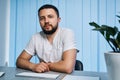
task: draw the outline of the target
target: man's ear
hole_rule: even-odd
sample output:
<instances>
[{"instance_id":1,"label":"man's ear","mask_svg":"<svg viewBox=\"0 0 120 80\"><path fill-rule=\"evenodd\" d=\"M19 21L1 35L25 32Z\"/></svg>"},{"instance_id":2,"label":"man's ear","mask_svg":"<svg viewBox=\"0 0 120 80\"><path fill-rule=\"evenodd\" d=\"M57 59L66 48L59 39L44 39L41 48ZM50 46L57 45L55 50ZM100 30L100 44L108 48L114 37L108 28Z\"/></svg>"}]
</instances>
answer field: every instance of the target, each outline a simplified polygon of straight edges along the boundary
<instances>
[{"instance_id":1,"label":"man's ear","mask_svg":"<svg viewBox=\"0 0 120 80\"><path fill-rule=\"evenodd\" d=\"M58 19L58 22L62 21L61 20L60 16Z\"/></svg>"}]
</instances>

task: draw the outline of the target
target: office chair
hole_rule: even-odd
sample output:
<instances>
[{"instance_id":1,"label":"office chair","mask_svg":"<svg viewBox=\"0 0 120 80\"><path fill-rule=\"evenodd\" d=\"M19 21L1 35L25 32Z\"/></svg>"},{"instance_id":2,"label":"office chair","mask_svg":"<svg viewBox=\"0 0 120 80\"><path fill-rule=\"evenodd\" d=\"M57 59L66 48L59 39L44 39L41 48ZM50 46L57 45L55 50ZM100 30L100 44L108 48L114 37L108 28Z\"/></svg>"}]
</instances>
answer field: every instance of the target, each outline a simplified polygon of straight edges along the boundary
<instances>
[{"instance_id":1,"label":"office chair","mask_svg":"<svg viewBox=\"0 0 120 80\"><path fill-rule=\"evenodd\" d=\"M75 66L75 70L83 71L83 64L80 60L76 60ZM77 54L79 52L78 48L77 50Z\"/></svg>"},{"instance_id":2,"label":"office chair","mask_svg":"<svg viewBox=\"0 0 120 80\"><path fill-rule=\"evenodd\" d=\"M80 60L76 60L75 66L75 70L83 71L83 64Z\"/></svg>"}]
</instances>

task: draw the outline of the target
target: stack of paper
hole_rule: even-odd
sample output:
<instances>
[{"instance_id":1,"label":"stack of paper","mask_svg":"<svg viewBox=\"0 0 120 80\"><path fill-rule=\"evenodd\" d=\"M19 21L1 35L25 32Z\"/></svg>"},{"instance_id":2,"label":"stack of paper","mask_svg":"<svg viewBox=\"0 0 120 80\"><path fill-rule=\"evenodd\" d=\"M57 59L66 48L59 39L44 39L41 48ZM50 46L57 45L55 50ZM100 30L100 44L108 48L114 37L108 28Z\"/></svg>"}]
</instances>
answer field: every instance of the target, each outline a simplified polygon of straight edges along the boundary
<instances>
[{"instance_id":1,"label":"stack of paper","mask_svg":"<svg viewBox=\"0 0 120 80\"><path fill-rule=\"evenodd\" d=\"M71 75L67 75L61 80L99 80L99 77L86 76L75 76Z\"/></svg>"},{"instance_id":2,"label":"stack of paper","mask_svg":"<svg viewBox=\"0 0 120 80\"><path fill-rule=\"evenodd\" d=\"M0 78L4 73L5 72L0 72Z\"/></svg>"},{"instance_id":3,"label":"stack of paper","mask_svg":"<svg viewBox=\"0 0 120 80\"><path fill-rule=\"evenodd\" d=\"M46 73L41 73L29 72L24 72L16 74L16 76L23 76L30 77L34 77L47 78L52 78L56 79L60 74L52 74L48 73L50 74Z\"/></svg>"}]
</instances>

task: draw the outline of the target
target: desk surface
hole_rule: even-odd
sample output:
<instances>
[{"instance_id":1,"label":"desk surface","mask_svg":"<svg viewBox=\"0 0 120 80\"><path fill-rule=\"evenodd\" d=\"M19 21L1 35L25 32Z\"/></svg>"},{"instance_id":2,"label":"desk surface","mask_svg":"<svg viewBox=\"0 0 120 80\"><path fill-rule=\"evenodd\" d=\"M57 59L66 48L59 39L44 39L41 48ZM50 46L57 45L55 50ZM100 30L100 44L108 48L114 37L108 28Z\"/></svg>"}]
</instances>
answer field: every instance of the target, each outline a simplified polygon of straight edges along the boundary
<instances>
[{"instance_id":1,"label":"desk surface","mask_svg":"<svg viewBox=\"0 0 120 80\"><path fill-rule=\"evenodd\" d=\"M0 67L0 71L6 72L5 73L1 78L0 76L0 80L54 80L56 79L47 79L43 78L45 79L41 78L43 79L38 78L24 77L19 77L14 75L21 72L24 72L28 70L25 70L13 67ZM97 77L95 76L100 77L100 80L108 80L108 78L107 73L103 72L98 72L84 71L75 71L71 74L70 75L84 76L92 76ZM62 73L61 74L56 80L62 80L60 79L62 78L67 74ZM52 73L59 73L57 72L49 72Z\"/></svg>"}]
</instances>

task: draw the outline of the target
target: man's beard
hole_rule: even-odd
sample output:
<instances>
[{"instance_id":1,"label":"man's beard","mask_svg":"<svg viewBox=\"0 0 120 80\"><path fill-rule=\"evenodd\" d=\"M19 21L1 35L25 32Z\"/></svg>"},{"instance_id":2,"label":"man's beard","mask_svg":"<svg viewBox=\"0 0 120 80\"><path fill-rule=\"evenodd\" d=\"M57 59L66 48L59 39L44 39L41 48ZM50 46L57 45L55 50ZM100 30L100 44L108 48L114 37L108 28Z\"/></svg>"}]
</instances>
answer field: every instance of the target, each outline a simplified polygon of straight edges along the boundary
<instances>
[{"instance_id":1,"label":"man's beard","mask_svg":"<svg viewBox=\"0 0 120 80\"><path fill-rule=\"evenodd\" d=\"M58 28L58 24L55 24L57 25L53 27L52 25L49 26L52 26L52 30L48 31L46 31L43 27L42 29L43 31L46 35L50 35L54 33L57 29Z\"/></svg>"}]
</instances>

